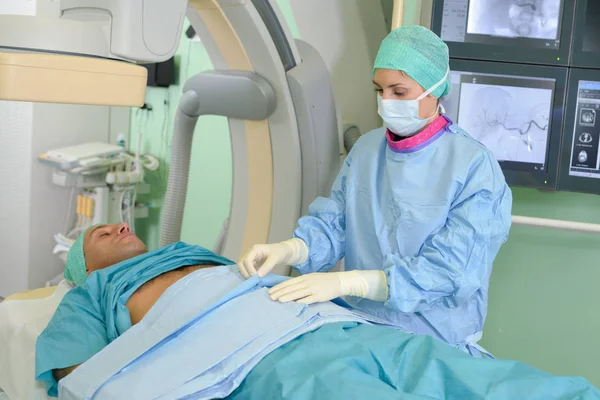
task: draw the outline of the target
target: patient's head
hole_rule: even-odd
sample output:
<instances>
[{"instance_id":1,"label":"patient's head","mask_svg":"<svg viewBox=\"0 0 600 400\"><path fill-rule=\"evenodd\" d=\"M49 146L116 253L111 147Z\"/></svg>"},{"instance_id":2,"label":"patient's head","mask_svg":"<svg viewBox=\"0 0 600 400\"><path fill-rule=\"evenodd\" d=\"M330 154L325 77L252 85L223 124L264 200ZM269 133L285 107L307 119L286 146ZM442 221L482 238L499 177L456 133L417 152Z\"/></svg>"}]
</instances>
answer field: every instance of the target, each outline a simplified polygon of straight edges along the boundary
<instances>
[{"instance_id":1,"label":"patient's head","mask_svg":"<svg viewBox=\"0 0 600 400\"><path fill-rule=\"evenodd\" d=\"M67 263L65 273L65 278L79 285L83 285L88 275L94 271L112 266L122 261L135 257L148 251L145 245L136 235L132 233L127 223L115 224L98 225L90 228L83 232L70 249L67 259Z\"/></svg>"}]
</instances>

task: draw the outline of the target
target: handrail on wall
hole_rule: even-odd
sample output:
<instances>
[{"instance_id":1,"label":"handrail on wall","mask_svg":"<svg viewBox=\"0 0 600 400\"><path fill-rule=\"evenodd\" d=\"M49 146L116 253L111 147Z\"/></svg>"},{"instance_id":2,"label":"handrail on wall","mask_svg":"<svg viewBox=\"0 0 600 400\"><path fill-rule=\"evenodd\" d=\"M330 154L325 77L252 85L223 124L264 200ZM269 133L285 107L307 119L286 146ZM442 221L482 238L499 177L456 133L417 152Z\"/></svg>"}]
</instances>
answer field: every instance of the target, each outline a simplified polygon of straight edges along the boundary
<instances>
[{"instance_id":1,"label":"handrail on wall","mask_svg":"<svg viewBox=\"0 0 600 400\"><path fill-rule=\"evenodd\" d=\"M518 226L527 226L574 232L593 233L600 234L600 225L598 224L583 223L570 221L548 219L519 216L512 216L512 224Z\"/></svg>"}]
</instances>

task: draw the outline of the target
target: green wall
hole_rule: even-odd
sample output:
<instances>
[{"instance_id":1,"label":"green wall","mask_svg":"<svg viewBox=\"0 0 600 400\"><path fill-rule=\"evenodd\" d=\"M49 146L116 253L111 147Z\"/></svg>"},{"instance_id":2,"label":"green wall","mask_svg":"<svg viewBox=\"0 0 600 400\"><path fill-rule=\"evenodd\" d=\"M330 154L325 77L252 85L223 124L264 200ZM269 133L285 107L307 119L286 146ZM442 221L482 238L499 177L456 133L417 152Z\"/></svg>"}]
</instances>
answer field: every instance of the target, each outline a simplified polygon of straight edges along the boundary
<instances>
[{"instance_id":1,"label":"green wall","mask_svg":"<svg viewBox=\"0 0 600 400\"><path fill-rule=\"evenodd\" d=\"M489 300L489 311L482 344L497 357L519 360L554 374L583 376L600 388L600 345L597 340L600 329L600 291L598 287L600 280L600 236L580 233L563 232L538 228L513 226L508 241L502 248L495 263L490 283ZM568 220L581 222L600 223L600 200L598 196L563 192L545 193L533 189L514 188L513 215Z\"/></svg>"},{"instance_id":2,"label":"green wall","mask_svg":"<svg viewBox=\"0 0 600 400\"><path fill-rule=\"evenodd\" d=\"M482 345L499 357L519 360L554 374L583 376L600 388L600 369L597 365L600 358L600 347L597 338L600 327L600 290L596 289L600 281L600 236L571 233L524 227L513 227L508 241L502 248L496 261L490 285L489 312ZM187 199L182 239L188 242L212 247L230 207L231 171L231 156L227 122L223 117L201 117L194 142L189 192ZM159 173L149 175L148 180L153 186L152 195L146 198L152 206L150 219L137 221L137 231L152 249L157 247L161 205L166 186L166 177L174 112L181 90L181 85L190 75L213 68L201 43L191 42L184 35L177 55L179 85L166 89L149 88L146 100L154 109L148 117L134 111L132 115L132 140L140 128L144 131L143 151L159 156L163 164ZM543 193L535 190L514 188L513 214L528 216L600 223L600 200L597 196L569 193ZM299 31L293 18L289 0L277 0L296 37ZM404 14L408 18L414 18L412 8Z\"/></svg>"}]
</instances>

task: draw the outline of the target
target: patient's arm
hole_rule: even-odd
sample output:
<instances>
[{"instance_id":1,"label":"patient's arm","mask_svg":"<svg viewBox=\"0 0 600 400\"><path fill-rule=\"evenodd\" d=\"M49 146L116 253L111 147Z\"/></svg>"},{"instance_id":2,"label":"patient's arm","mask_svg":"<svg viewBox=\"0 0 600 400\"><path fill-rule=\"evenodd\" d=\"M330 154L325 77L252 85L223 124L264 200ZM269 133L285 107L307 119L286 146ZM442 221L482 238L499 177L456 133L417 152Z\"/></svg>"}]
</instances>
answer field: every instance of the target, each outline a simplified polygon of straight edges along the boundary
<instances>
[{"instance_id":1,"label":"patient's arm","mask_svg":"<svg viewBox=\"0 0 600 400\"><path fill-rule=\"evenodd\" d=\"M78 364L73 366L65 368L59 369L54 369L52 372L54 378L57 382L64 378L75 370L80 364Z\"/></svg>"}]
</instances>

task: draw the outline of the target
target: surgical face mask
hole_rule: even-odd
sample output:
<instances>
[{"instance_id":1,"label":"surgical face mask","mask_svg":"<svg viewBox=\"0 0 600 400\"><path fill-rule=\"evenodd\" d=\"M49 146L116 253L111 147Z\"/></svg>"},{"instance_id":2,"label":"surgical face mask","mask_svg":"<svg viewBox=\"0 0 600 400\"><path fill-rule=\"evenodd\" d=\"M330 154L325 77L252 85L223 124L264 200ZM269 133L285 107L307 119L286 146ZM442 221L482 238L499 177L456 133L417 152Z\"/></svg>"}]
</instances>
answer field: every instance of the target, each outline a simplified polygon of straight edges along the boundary
<instances>
[{"instance_id":1,"label":"surgical face mask","mask_svg":"<svg viewBox=\"0 0 600 400\"><path fill-rule=\"evenodd\" d=\"M435 117L436 113L428 118L419 118L419 102L445 82L449 72L449 69L443 78L416 99L412 100L384 100L379 93L377 97L378 103L378 112L388 129L397 135L403 137L408 137L414 135L424 128L427 123ZM443 107L440 106L443 113Z\"/></svg>"}]
</instances>

